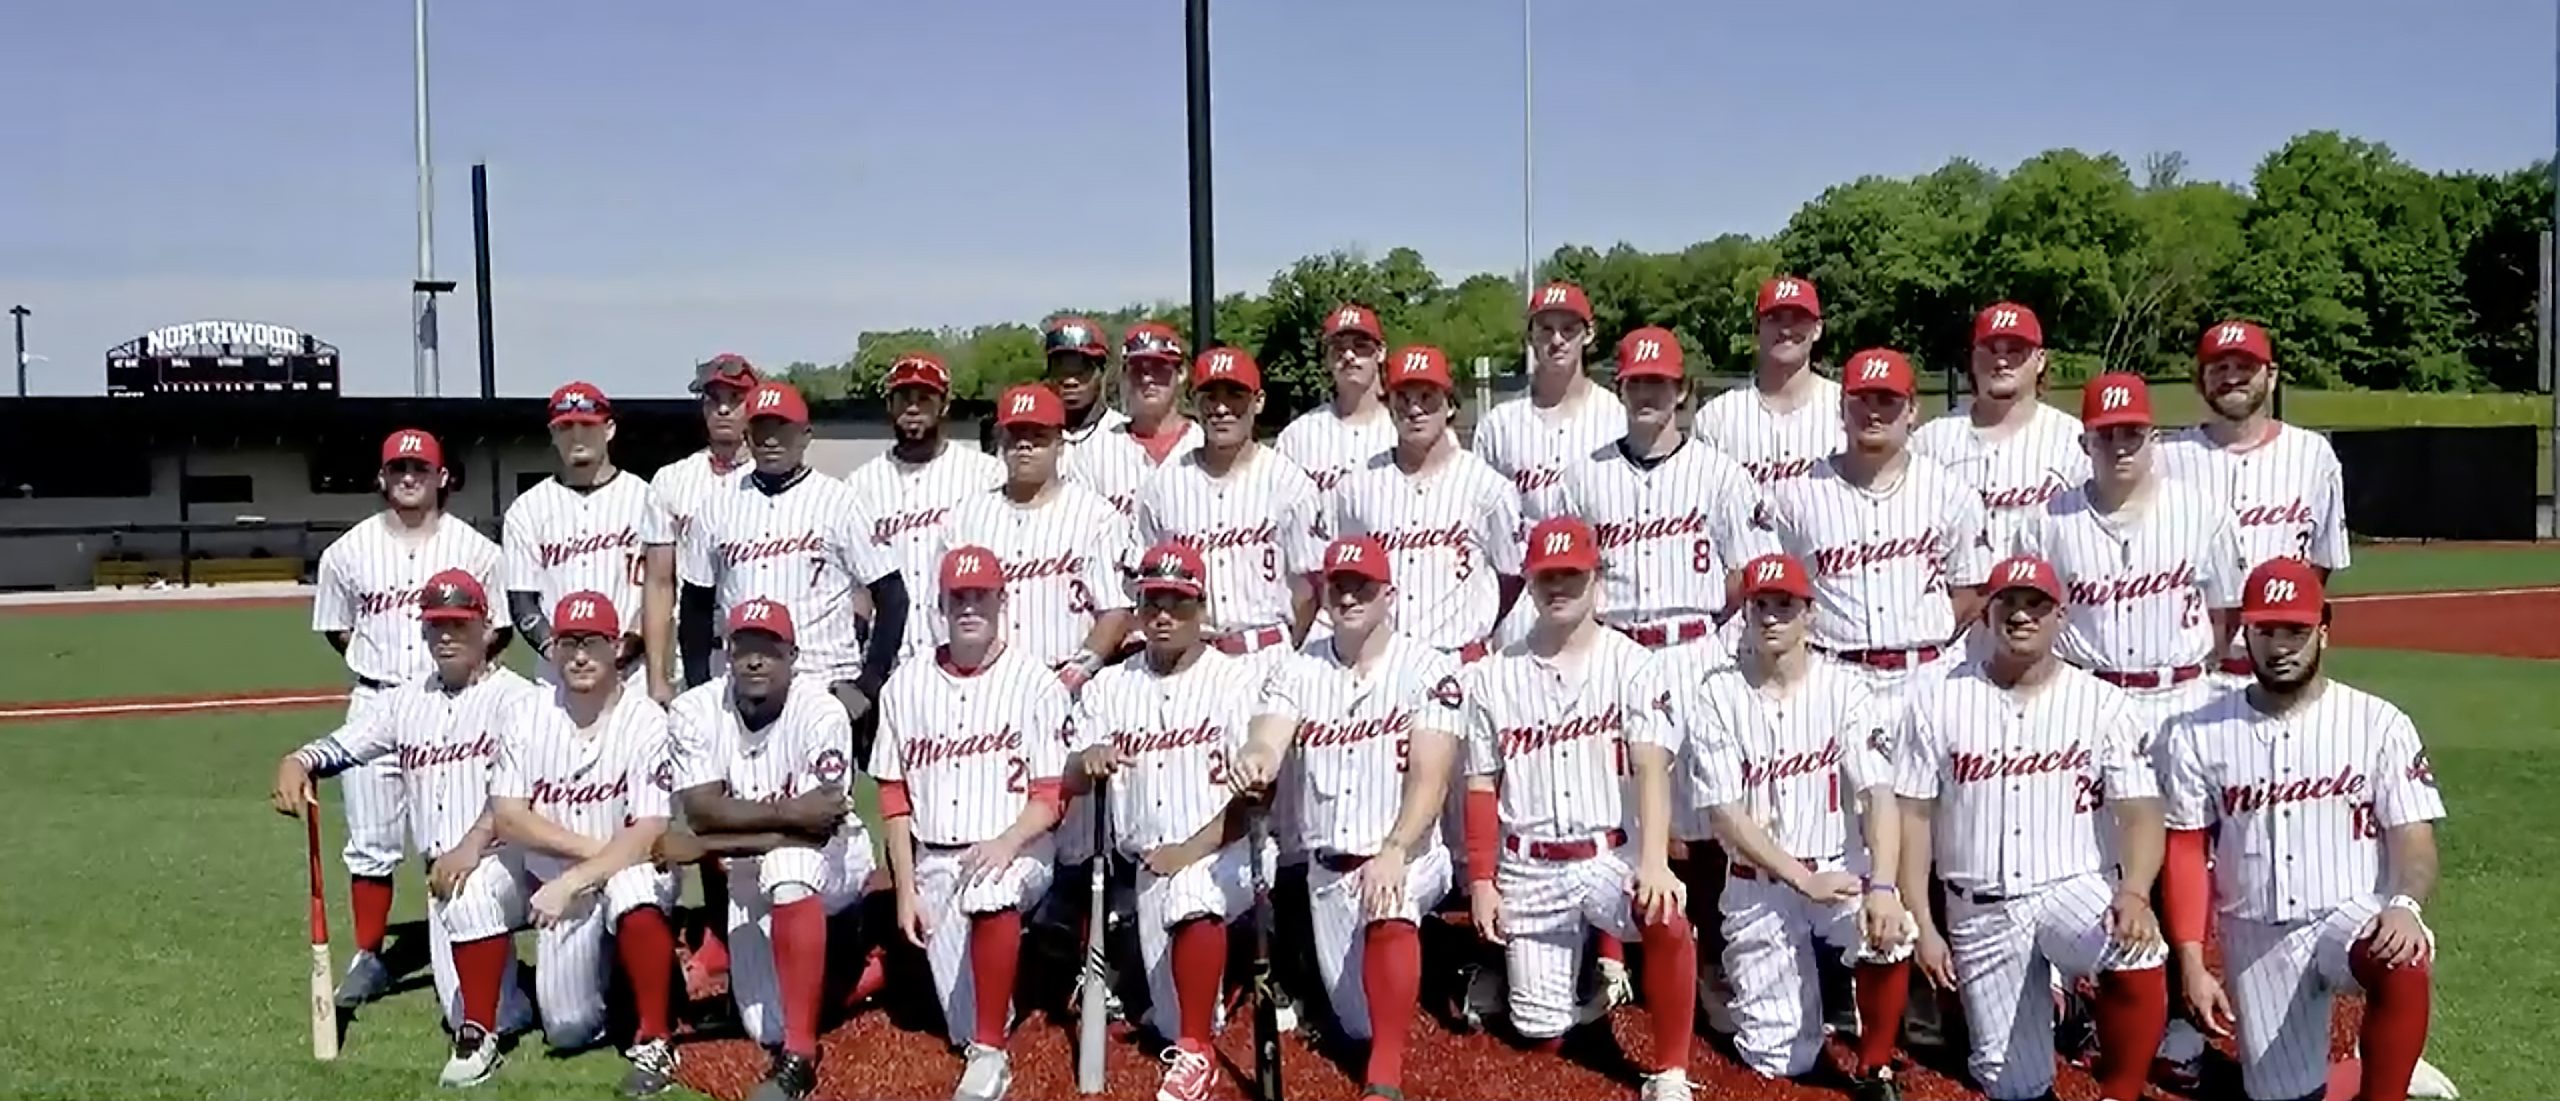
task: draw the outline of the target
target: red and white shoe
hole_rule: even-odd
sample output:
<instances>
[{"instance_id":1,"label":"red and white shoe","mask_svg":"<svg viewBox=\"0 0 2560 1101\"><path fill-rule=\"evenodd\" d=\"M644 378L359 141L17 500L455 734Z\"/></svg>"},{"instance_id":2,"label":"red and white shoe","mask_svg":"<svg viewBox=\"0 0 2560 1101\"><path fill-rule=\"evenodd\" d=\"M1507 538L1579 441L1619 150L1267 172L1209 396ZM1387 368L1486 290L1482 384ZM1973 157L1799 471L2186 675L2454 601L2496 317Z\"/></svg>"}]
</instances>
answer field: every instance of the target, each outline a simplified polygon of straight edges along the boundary
<instances>
[{"instance_id":1,"label":"red and white shoe","mask_svg":"<svg viewBox=\"0 0 2560 1101\"><path fill-rule=\"evenodd\" d=\"M1207 1048L1189 1041L1183 1041L1163 1054L1167 1067L1159 1087L1156 1101L1206 1101L1214 1081L1214 1064Z\"/></svg>"}]
</instances>

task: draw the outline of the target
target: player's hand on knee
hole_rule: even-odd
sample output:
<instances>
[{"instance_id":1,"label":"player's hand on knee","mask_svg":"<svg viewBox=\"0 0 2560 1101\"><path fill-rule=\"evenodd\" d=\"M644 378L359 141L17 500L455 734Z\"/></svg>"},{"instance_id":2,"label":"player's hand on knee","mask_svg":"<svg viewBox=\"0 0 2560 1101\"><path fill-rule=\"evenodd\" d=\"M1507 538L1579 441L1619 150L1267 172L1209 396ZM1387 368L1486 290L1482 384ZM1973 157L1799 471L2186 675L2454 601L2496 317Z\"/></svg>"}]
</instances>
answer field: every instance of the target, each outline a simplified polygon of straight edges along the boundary
<instances>
[{"instance_id":1,"label":"player's hand on knee","mask_svg":"<svg viewBox=\"0 0 2560 1101\"><path fill-rule=\"evenodd\" d=\"M1143 862L1150 872L1160 878L1172 876L1205 858L1207 854L1196 852L1186 844L1177 843L1149 849L1143 856Z\"/></svg>"},{"instance_id":2,"label":"player's hand on knee","mask_svg":"<svg viewBox=\"0 0 2560 1101\"><path fill-rule=\"evenodd\" d=\"M457 850L436 858L430 868L429 887L432 895L439 900L451 900L479 863L478 854Z\"/></svg>"},{"instance_id":3,"label":"player's hand on knee","mask_svg":"<svg viewBox=\"0 0 2560 1101\"><path fill-rule=\"evenodd\" d=\"M896 899L896 915L897 927L910 944L922 949L927 944L928 932L919 897L913 890L899 890Z\"/></svg>"},{"instance_id":4,"label":"player's hand on knee","mask_svg":"<svg viewBox=\"0 0 2560 1101\"><path fill-rule=\"evenodd\" d=\"M316 797L308 772L297 758L287 757L279 764L270 795L272 808L281 815L298 818Z\"/></svg>"},{"instance_id":5,"label":"player's hand on knee","mask_svg":"<svg viewBox=\"0 0 2560 1101\"><path fill-rule=\"evenodd\" d=\"M1859 877L1842 870L1831 870L1817 873L1807 878L1799 889L1810 901L1828 906L1858 898L1862 887Z\"/></svg>"},{"instance_id":6,"label":"player's hand on knee","mask_svg":"<svg viewBox=\"0 0 2560 1101\"><path fill-rule=\"evenodd\" d=\"M2218 1038L2230 1036L2230 1025L2234 1018L2233 1008L2221 983L2204 967L2187 968L2182 976L2182 986L2188 1012L2207 1034Z\"/></svg>"},{"instance_id":7,"label":"player's hand on knee","mask_svg":"<svg viewBox=\"0 0 2560 1101\"><path fill-rule=\"evenodd\" d=\"M1885 890L1872 890L1865 895L1861 908L1861 922L1864 939L1871 952L1882 954L1897 950L1909 940L1911 918L1896 892Z\"/></svg>"},{"instance_id":8,"label":"player's hand on knee","mask_svg":"<svg viewBox=\"0 0 2560 1101\"><path fill-rule=\"evenodd\" d=\"M2148 952L2159 948L2164 944L2160 929L2147 897L2135 892L2119 891L2110 907L2110 937L2120 948L2132 952Z\"/></svg>"},{"instance_id":9,"label":"player's hand on knee","mask_svg":"<svg viewBox=\"0 0 2560 1101\"><path fill-rule=\"evenodd\" d=\"M1922 973L1936 987L1943 990L1955 990L1958 984L1949 947L1944 939L1927 923L1921 923L1916 957Z\"/></svg>"},{"instance_id":10,"label":"player's hand on knee","mask_svg":"<svg viewBox=\"0 0 2560 1101\"><path fill-rule=\"evenodd\" d=\"M2431 950L2426 929L2418 916L2406 909L2394 906L2385 908L2375 917L2366 938L2369 953L2379 962L2388 967L2412 966L2425 961Z\"/></svg>"},{"instance_id":11,"label":"player's hand on knee","mask_svg":"<svg viewBox=\"0 0 2560 1101\"><path fill-rule=\"evenodd\" d=\"M1000 876L1011 867L1019 852L1020 844L1007 833L991 840L974 845L964 852L960 860L962 882L975 882Z\"/></svg>"},{"instance_id":12,"label":"player's hand on knee","mask_svg":"<svg viewBox=\"0 0 2560 1101\"><path fill-rule=\"evenodd\" d=\"M1363 910L1369 920L1378 920L1394 916L1401 912L1405 889L1406 865L1402 849L1392 843L1385 846L1359 869L1357 884Z\"/></svg>"},{"instance_id":13,"label":"player's hand on knee","mask_svg":"<svg viewBox=\"0 0 2560 1101\"><path fill-rule=\"evenodd\" d=\"M534 893L528 901L528 910L537 927L547 928L559 923L576 901L581 891L580 886L565 876L545 884Z\"/></svg>"},{"instance_id":14,"label":"player's hand on knee","mask_svg":"<svg viewBox=\"0 0 2560 1101\"><path fill-rule=\"evenodd\" d=\"M1478 933L1484 940L1497 945L1504 943L1507 935L1502 926L1500 894L1492 881L1477 881L1470 888L1471 918Z\"/></svg>"},{"instance_id":15,"label":"player's hand on knee","mask_svg":"<svg viewBox=\"0 0 2560 1101\"><path fill-rule=\"evenodd\" d=\"M1669 869L1667 865L1640 868L1637 873L1634 894L1641 922L1650 925L1667 924L1685 912L1687 889Z\"/></svg>"}]
</instances>

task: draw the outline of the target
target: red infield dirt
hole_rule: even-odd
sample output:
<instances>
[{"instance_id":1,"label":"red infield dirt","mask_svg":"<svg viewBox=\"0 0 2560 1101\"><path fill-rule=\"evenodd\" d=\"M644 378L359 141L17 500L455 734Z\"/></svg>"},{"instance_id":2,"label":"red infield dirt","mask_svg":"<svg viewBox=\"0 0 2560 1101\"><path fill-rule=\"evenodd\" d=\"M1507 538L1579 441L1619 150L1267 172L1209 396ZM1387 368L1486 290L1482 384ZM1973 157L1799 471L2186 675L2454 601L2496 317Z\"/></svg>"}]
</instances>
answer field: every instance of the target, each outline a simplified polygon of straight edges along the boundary
<instances>
[{"instance_id":1,"label":"red infield dirt","mask_svg":"<svg viewBox=\"0 0 2560 1101\"><path fill-rule=\"evenodd\" d=\"M2358 597L2336 601L2332 636L2339 645L2539 659L2560 659L2560 587Z\"/></svg>"}]
</instances>

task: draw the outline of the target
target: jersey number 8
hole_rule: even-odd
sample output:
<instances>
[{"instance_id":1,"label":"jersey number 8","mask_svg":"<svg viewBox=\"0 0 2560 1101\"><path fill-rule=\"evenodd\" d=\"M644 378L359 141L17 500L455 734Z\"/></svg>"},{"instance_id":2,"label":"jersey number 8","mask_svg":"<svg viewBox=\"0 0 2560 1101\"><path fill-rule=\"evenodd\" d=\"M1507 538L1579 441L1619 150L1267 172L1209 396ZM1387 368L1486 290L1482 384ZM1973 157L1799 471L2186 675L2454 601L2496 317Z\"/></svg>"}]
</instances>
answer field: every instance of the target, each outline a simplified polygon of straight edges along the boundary
<instances>
[{"instance_id":1,"label":"jersey number 8","mask_svg":"<svg viewBox=\"0 0 2560 1101\"><path fill-rule=\"evenodd\" d=\"M1691 567L1696 574L1707 574L1713 572L1714 564L1711 540L1704 538L1699 538L1693 543Z\"/></svg>"}]
</instances>

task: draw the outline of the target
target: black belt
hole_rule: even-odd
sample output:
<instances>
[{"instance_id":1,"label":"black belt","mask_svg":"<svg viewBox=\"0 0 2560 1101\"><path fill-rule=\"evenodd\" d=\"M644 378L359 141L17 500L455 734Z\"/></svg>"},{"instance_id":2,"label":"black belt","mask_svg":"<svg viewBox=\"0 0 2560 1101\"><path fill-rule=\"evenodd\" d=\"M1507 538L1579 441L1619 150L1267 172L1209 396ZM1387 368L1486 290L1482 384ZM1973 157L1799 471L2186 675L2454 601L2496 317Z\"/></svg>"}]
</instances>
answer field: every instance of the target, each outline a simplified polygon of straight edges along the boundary
<instances>
[{"instance_id":1,"label":"black belt","mask_svg":"<svg viewBox=\"0 0 2560 1101\"><path fill-rule=\"evenodd\" d=\"M1948 895L1976 905L1996 905L2008 901L2012 896L1995 892L1969 890L1952 883L1944 883L1943 887Z\"/></svg>"},{"instance_id":2,"label":"black belt","mask_svg":"<svg viewBox=\"0 0 2560 1101\"><path fill-rule=\"evenodd\" d=\"M385 691L398 687L393 683L360 676L355 678L356 685L362 688L379 691Z\"/></svg>"}]
</instances>

